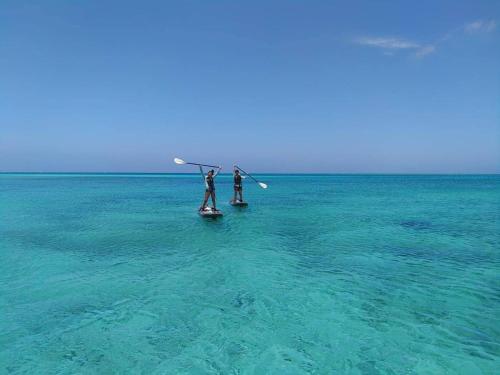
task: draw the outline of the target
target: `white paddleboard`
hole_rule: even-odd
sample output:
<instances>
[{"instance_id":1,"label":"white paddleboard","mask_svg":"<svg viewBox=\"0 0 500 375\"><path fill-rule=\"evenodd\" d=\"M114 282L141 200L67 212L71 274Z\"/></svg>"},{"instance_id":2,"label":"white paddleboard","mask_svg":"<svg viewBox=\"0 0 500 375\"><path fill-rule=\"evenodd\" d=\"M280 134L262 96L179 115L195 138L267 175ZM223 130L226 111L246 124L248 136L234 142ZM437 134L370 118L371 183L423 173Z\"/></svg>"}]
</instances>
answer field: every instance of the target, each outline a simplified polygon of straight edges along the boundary
<instances>
[{"instance_id":1,"label":"white paddleboard","mask_svg":"<svg viewBox=\"0 0 500 375\"><path fill-rule=\"evenodd\" d=\"M241 207L245 207L249 205L248 204L247 202L243 202L238 200L234 201L235 200L231 200L229 203L233 206Z\"/></svg>"},{"instance_id":2,"label":"white paddleboard","mask_svg":"<svg viewBox=\"0 0 500 375\"><path fill-rule=\"evenodd\" d=\"M218 210L214 210L210 207L206 207L204 210L200 210L198 211L200 216L208 218L211 218L222 217L223 215L222 211Z\"/></svg>"}]
</instances>

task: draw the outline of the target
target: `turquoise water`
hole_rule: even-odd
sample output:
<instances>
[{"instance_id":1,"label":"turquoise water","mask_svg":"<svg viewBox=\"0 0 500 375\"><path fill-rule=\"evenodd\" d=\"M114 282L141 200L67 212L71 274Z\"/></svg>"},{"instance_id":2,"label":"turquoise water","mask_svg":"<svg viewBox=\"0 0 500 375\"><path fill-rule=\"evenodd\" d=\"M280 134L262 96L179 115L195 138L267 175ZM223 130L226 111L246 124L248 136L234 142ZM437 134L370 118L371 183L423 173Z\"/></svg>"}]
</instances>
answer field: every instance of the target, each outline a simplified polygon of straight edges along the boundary
<instances>
[{"instance_id":1,"label":"turquoise water","mask_svg":"<svg viewBox=\"0 0 500 375\"><path fill-rule=\"evenodd\" d=\"M499 230L500 176L481 176L269 175L260 177L271 186L265 191L246 180L247 209L230 207L231 183L229 176L218 177L217 190L224 218L212 222L196 214L204 190L199 176L173 175L4 175L0 175L0 374L111 374L116 373L171 374L175 373L218 374L494 374L500 367L500 261Z\"/></svg>"}]
</instances>

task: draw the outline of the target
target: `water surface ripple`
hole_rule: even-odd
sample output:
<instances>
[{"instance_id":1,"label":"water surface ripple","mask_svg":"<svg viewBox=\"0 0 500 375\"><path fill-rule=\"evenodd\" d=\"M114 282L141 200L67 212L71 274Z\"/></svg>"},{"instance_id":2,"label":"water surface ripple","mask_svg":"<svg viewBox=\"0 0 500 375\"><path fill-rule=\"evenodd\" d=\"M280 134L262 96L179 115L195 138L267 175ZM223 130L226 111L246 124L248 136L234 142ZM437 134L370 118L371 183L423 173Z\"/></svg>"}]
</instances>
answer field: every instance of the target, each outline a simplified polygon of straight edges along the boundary
<instances>
[{"instance_id":1,"label":"water surface ripple","mask_svg":"<svg viewBox=\"0 0 500 375\"><path fill-rule=\"evenodd\" d=\"M500 269L499 238L500 176L263 175L270 187L266 192L247 182L248 209L237 209L228 205L232 185L229 176L220 176L217 189L224 218L212 222L195 214L204 190L197 176L163 175L46 175L0 174L0 314L0 373L27 374L124 373L160 374L183 373L242 374L495 374L500 367Z\"/></svg>"}]
</instances>

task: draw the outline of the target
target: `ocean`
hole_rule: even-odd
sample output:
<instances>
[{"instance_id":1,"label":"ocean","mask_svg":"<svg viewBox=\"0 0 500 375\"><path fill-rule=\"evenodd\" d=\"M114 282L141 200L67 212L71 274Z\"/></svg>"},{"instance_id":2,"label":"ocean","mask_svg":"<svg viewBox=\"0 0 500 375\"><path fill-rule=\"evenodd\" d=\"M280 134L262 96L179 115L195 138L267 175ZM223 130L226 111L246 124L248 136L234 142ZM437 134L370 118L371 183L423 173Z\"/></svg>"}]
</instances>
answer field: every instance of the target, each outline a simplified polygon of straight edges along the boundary
<instances>
[{"instance_id":1,"label":"ocean","mask_svg":"<svg viewBox=\"0 0 500 375\"><path fill-rule=\"evenodd\" d=\"M270 187L265 191L247 178L243 195L250 205L243 209L229 206L233 184L229 174L216 177L218 204L225 216L217 220L205 219L196 214L205 190L200 175L136 174L4 174L0 174L0 374L432 374L495 374L500 370L500 175L258 175Z\"/></svg>"}]
</instances>

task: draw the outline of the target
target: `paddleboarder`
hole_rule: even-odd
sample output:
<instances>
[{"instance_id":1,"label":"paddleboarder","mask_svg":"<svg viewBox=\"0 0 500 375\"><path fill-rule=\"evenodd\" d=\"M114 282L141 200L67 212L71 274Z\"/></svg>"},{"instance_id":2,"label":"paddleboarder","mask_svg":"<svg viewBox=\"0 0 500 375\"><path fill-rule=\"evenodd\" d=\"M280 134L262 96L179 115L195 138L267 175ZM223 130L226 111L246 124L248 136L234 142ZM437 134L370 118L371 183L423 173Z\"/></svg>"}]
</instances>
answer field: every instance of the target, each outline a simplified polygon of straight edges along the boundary
<instances>
[{"instance_id":1,"label":"paddleboarder","mask_svg":"<svg viewBox=\"0 0 500 375\"><path fill-rule=\"evenodd\" d=\"M216 173L213 168L208 172L206 176L205 175L203 169L201 165L199 165L200 172L204 180L205 184L205 191L204 200L201 207L200 206L200 211L202 211L206 208L209 196L211 197L213 206L213 210L217 211L216 206L216 201L215 188L214 179L218 174L223 167L218 167Z\"/></svg>"},{"instance_id":2,"label":"paddleboarder","mask_svg":"<svg viewBox=\"0 0 500 375\"><path fill-rule=\"evenodd\" d=\"M233 166L234 191L234 195L233 202L237 202L237 195L239 195L239 202L243 202L242 191L242 177L236 165Z\"/></svg>"}]
</instances>

